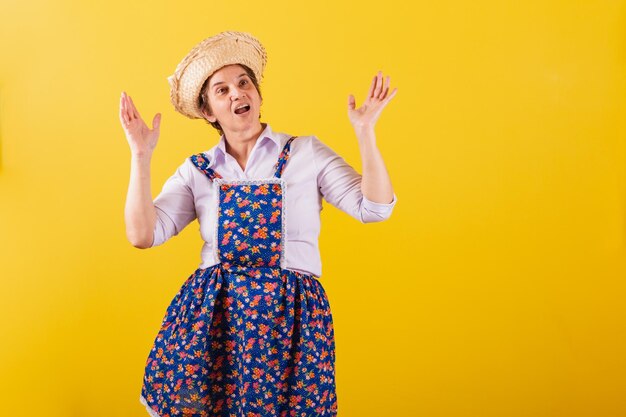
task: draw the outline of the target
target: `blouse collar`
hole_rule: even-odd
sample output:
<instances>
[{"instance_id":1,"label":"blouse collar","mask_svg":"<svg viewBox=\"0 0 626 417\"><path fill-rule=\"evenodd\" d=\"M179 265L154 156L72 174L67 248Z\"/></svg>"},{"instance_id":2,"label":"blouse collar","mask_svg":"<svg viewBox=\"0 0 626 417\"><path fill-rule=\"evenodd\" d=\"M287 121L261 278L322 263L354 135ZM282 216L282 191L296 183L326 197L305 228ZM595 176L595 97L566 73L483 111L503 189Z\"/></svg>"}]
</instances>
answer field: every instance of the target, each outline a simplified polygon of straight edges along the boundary
<instances>
[{"instance_id":1,"label":"blouse collar","mask_svg":"<svg viewBox=\"0 0 626 417\"><path fill-rule=\"evenodd\" d=\"M258 143L254 146L259 146L264 144L265 142L270 141L276 144L277 147L280 147L281 144L280 139L272 130L269 123L262 123L262 125L265 125L265 129L261 133L257 141ZM216 148L225 156L226 152L225 145L225 136L223 133Z\"/></svg>"}]
</instances>

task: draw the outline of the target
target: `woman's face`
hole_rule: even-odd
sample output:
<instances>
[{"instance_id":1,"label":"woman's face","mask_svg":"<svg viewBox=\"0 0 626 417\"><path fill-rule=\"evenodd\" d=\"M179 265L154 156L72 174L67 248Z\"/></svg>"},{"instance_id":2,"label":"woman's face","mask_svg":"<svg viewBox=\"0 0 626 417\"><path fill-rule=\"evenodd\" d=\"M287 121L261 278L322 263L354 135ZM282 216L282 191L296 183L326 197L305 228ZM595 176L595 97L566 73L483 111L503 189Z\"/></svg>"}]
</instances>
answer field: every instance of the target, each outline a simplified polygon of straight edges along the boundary
<instances>
[{"instance_id":1,"label":"woman's face","mask_svg":"<svg viewBox=\"0 0 626 417\"><path fill-rule=\"evenodd\" d=\"M211 122L218 121L223 131L238 131L250 129L261 123L259 119L261 99L256 88L244 69L239 65L235 64L223 67L217 71L210 77L206 91L206 96L211 112L204 110L205 117Z\"/></svg>"}]
</instances>

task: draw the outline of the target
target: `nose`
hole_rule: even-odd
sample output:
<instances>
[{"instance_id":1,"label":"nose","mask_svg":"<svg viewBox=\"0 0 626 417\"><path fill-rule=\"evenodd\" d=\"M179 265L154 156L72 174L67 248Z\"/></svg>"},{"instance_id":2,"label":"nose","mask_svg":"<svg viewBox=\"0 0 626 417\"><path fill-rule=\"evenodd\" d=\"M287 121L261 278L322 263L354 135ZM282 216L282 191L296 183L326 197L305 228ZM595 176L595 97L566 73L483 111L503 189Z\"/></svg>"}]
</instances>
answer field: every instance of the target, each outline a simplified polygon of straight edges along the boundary
<instances>
[{"instance_id":1,"label":"nose","mask_svg":"<svg viewBox=\"0 0 626 417\"><path fill-rule=\"evenodd\" d=\"M239 99L243 98L246 96L245 92L240 89L237 87L230 89L231 93L231 98L233 101Z\"/></svg>"}]
</instances>

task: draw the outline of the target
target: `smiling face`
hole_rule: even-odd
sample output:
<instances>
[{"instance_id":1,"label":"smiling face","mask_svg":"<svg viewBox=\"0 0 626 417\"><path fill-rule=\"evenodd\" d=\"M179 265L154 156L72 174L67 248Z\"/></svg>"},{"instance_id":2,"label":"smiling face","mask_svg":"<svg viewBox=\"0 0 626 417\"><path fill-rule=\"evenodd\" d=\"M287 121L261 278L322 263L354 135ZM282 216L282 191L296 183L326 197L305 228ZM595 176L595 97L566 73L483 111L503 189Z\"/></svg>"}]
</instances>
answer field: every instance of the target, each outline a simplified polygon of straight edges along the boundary
<instances>
[{"instance_id":1,"label":"smiling face","mask_svg":"<svg viewBox=\"0 0 626 417\"><path fill-rule=\"evenodd\" d=\"M222 131L239 131L259 128L260 106L262 102L262 98L258 89L251 70L249 74L244 67L238 64L224 66L214 73L205 83L201 95L201 105L203 115L213 126Z\"/></svg>"}]
</instances>

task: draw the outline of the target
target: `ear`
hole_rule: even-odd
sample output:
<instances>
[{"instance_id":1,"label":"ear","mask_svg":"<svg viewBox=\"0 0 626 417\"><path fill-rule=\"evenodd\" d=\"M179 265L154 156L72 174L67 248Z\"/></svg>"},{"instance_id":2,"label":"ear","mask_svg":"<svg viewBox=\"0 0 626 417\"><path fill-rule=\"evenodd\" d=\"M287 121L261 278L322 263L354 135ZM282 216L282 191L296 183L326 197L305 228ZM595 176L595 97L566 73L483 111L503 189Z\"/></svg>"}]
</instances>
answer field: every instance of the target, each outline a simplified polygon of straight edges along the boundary
<instances>
[{"instance_id":1,"label":"ear","mask_svg":"<svg viewBox=\"0 0 626 417\"><path fill-rule=\"evenodd\" d=\"M201 112L205 118L206 119L211 122L214 123L217 119L216 117L210 114L204 109L202 109Z\"/></svg>"}]
</instances>

